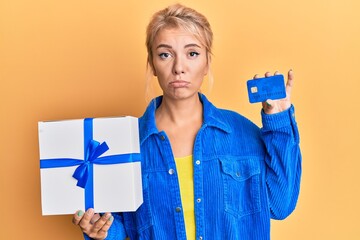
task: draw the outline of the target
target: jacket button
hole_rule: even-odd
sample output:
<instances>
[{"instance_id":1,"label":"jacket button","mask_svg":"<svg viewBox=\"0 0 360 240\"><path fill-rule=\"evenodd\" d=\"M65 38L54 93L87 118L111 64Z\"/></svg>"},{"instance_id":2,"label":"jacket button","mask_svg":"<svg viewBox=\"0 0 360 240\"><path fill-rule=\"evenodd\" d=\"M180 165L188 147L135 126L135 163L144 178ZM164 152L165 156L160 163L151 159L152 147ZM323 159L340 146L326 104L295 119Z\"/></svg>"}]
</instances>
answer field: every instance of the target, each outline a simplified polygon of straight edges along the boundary
<instances>
[{"instance_id":1,"label":"jacket button","mask_svg":"<svg viewBox=\"0 0 360 240\"><path fill-rule=\"evenodd\" d=\"M161 140L165 140L165 138L162 134L160 137Z\"/></svg>"},{"instance_id":2,"label":"jacket button","mask_svg":"<svg viewBox=\"0 0 360 240\"><path fill-rule=\"evenodd\" d=\"M168 173L171 175L175 173L175 170L173 169L169 169Z\"/></svg>"},{"instance_id":3,"label":"jacket button","mask_svg":"<svg viewBox=\"0 0 360 240\"><path fill-rule=\"evenodd\" d=\"M176 207L175 211L176 209L176 212L180 213L178 212L181 212L181 208L180 207Z\"/></svg>"}]
</instances>

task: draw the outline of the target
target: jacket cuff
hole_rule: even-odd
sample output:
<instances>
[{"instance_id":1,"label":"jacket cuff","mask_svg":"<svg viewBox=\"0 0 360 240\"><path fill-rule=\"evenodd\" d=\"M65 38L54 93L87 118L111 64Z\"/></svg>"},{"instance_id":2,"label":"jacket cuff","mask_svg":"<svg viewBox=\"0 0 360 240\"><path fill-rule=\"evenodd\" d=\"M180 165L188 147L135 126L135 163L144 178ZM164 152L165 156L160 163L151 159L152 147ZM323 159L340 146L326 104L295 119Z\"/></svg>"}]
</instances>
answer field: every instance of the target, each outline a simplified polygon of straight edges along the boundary
<instances>
[{"instance_id":1,"label":"jacket cuff","mask_svg":"<svg viewBox=\"0 0 360 240\"><path fill-rule=\"evenodd\" d=\"M293 105L291 105L290 108L284 111L278 113L272 114L266 114L262 109L261 113L262 119L263 130L275 130L280 129L282 128L296 125L295 114L295 109Z\"/></svg>"}]
</instances>

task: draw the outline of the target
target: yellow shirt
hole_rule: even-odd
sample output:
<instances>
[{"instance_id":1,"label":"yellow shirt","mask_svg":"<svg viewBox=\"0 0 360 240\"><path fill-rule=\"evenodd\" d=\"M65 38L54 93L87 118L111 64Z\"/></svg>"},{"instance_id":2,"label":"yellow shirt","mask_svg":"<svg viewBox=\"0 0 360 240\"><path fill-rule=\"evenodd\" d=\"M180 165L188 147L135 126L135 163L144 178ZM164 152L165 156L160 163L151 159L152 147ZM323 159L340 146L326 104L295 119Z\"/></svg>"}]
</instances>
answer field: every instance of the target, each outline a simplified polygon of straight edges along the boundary
<instances>
[{"instance_id":1,"label":"yellow shirt","mask_svg":"<svg viewBox=\"0 0 360 240\"><path fill-rule=\"evenodd\" d=\"M178 176L180 187L180 191L181 197L184 216L185 222L186 234L188 240L195 239L195 227L194 204L194 193L193 170L193 159L192 155L184 157L176 158L175 159Z\"/></svg>"}]
</instances>

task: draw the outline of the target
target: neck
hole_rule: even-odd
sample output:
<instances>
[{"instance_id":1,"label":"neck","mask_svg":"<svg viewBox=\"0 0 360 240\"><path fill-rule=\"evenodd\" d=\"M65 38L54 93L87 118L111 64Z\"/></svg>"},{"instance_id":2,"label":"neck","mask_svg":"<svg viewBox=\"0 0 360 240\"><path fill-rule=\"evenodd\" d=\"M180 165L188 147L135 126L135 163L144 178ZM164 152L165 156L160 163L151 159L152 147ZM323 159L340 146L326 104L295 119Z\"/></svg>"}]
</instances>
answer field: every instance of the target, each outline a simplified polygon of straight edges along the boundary
<instances>
[{"instance_id":1,"label":"neck","mask_svg":"<svg viewBox=\"0 0 360 240\"><path fill-rule=\"evenodd\" d=\"M179 100L177 99L170 99L165 96L163 96L162 102L156 112L156 117L157 121L163 121L170 122L177 125L182 125L188 123L189 121L193 121L197 119L202 119L202 104L197 93L195 95L189 98Z\"/></svg>"}]
</instances>

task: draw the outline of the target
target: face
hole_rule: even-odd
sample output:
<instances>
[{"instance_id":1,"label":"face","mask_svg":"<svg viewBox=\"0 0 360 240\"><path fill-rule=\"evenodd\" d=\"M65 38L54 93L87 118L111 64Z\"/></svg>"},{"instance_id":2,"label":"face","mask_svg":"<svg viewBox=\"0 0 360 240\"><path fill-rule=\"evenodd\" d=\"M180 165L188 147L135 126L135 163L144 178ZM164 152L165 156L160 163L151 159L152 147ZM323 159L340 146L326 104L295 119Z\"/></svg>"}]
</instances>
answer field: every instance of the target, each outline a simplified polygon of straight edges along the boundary
<instances>
[{"instance_id":1,"label":"face","mask_svg":"<svg viewBox=\"0 0 360 240\"><path fill-rule=\"evenodd\" d=\"M179 28L173 28L169 29L164 29L159 32L155 38L152 50L153 56L154 75L158 77L159 84L163 91L164 97L175 99L183 99L191 97L197 94L201 86L204 77L208 71L207 53L205 48L193 34Z\"/></svg>"}]
</instances>

